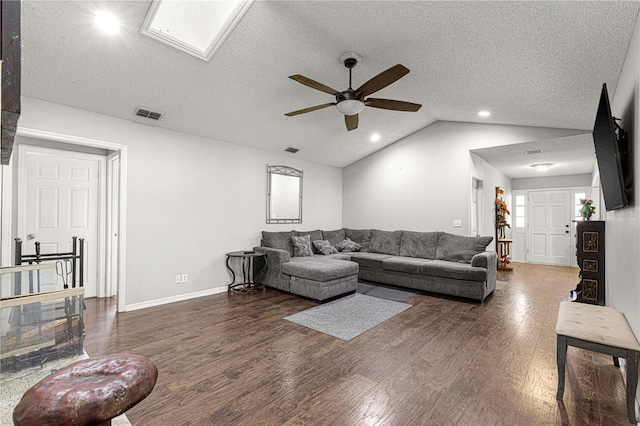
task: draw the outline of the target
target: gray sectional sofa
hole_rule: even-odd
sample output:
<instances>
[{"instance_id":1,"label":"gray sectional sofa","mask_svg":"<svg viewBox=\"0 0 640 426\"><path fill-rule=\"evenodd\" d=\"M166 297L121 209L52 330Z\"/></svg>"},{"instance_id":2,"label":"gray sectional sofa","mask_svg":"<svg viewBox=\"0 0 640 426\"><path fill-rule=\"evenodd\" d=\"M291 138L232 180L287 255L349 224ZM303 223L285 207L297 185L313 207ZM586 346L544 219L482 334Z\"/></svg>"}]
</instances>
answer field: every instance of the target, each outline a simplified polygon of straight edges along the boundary
<instances>
[{"instance_id":1,"label":"gray sectional sofa","mask_svg":"<svg viewBox=\"0 0 640 426\"><path fill-rule=\"evenodd\" d=\"M484 251L494 237L465 237L442 232L385 231L373 229L343 229L331 231L314 230L310 231L262 232L262 246L253 248L257 252L266 253L266 267L256 266L256 280L268 286L322 302L352 292L356 290L358 278L371 281L418 290L474 299L481 302L494 291L496 283L496 252ZM324 243L312 244L319 241L329 241ZM339 253L334 247L343 248ZM319 249L323 250L327 254L320 254Z\"/></svg>"}]
</instances>

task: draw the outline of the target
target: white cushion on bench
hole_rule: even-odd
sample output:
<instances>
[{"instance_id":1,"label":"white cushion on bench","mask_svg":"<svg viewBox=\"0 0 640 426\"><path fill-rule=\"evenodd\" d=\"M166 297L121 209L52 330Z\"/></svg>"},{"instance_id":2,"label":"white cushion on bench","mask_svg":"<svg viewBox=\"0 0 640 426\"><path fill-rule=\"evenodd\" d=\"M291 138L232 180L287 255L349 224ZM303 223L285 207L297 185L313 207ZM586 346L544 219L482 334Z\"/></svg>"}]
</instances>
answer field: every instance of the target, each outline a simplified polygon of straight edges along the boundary
<instances>
[{"instance_id":1,"label":"white cushion on bench","mask_svg":"<svg viewBox=\"0 0 640 426\"><path fill-rule=\"evenodd\" d=\"M640 345L628 324L623 314L613 308L574 302L561 302L556 327L557 334L614 347L640 351Z\"/></svg>"}]
</instances>

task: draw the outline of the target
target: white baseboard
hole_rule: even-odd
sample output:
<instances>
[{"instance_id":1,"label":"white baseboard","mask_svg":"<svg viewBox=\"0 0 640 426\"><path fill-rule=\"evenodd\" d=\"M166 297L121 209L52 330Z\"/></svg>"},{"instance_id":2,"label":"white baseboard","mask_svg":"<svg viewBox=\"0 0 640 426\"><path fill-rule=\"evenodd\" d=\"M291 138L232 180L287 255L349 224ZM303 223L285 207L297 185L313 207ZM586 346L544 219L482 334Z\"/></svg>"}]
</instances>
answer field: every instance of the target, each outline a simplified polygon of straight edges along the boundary
<instances>
[{"instance_id":1,"label":"white baseboard","mask_svg":"<svg viewBox=\"0 0 640 426\"><path fill-rule=\"evenodd\" d=\"M126 305L125 310L126 312L162 305L196 298L216 294L223 293L228 291L228 287L224 286L191 293L183 294L154 300Z\"/></svg>"}]
</instances>

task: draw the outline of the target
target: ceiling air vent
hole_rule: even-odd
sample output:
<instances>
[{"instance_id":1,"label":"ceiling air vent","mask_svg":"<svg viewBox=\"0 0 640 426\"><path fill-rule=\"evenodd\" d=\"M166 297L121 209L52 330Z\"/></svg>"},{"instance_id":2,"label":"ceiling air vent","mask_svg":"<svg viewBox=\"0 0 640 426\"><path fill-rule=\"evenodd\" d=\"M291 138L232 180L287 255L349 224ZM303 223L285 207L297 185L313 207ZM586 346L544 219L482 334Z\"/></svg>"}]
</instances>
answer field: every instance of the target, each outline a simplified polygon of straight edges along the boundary
<instances>
[{"instance_id":1,"label":"ceiling air vent","mask_svg":"<svg viewBox=\"0 0 640 426\"><path fill-rule=\"evenodd\" d=\"M299 150L299 149L291 147L289 147L283 151L286 151L284 152L294 153L294 154L298 152Z\"/></svg>"},{"instance_id":2,"label":"ceiling air vent","mask_svg":"<svg viewBox=\"0 0 640 426\"><path fill-rule=\"evenodd\" d=\"M541 150L528 150L530 151L525 151L524 153L529 155L530 154L536 154L544 152Z\"/></svg>"},{"instance_id":3,"label":"ceiling air vent","mask_svg":"<svg viewBox=\"0 0 640 426\"><path fill-rule=\"evenodd\" d=\"M142 108L138 108L135 115L155 120L159 120L162 114L160 113L150 111Z\"/></svg>"}]
</instances>

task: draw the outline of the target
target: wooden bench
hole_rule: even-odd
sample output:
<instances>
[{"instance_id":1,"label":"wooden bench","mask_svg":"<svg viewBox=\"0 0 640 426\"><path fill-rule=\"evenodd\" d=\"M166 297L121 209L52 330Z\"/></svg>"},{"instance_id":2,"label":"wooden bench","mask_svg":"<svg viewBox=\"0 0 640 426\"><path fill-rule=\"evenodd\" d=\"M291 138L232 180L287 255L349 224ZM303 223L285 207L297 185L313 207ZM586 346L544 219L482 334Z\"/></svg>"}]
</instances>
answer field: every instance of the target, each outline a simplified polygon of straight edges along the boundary
<instances>
[{"instance_id":1,"label":"wooden bench","mask_svg":"<svg viewBox=\"0 0 640 426\"><path fill-rule=\"evenodd\" d=\"M561 302L556 326L557 342L558 389L556 398L562 401L564 391L566 352L569 345L613 356L614 365L619 366L618 358L626 358L626 401L629 423L636 424L635 406L636 390L638 382L638 364L640 357L640 345L628 324L623 314L613 308L574 302Z\"/></svg>"}]
</instances>

